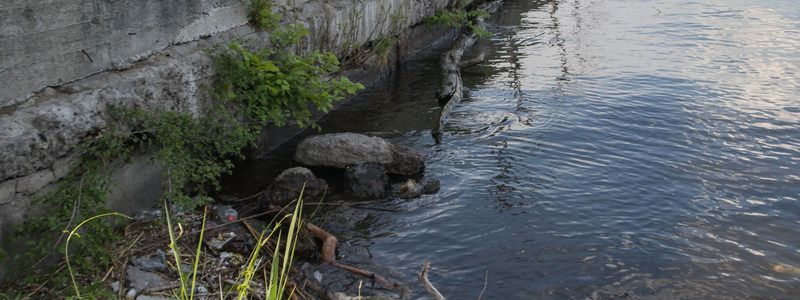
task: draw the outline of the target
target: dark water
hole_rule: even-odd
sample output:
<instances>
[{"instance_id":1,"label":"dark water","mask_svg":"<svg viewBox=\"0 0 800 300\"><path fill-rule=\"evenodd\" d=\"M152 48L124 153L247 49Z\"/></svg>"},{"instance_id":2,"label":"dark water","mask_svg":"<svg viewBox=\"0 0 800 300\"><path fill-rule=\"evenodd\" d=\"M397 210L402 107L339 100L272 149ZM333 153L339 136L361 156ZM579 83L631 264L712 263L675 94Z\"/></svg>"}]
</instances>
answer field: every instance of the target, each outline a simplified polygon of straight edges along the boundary
<instances>
[{"instance_id":1,"label":"dark water","mask_svg":"<svg viewBox=\"0 0 800 300\"><path fill-rule=\"evenodd\" d=\"M357 227L348 235L341 253L368 251L371 263L394 270L411 283L424 260L434 263L431 279L449 299L476 299L488 275L484 299L536 299L648 297L663 298L800 298L800 274L774 271L775 264L800 266L800 2L793 0L745 1L650 1L574 0L570 1L507 1L490 23L495 36L485 44L488 60L463 72L468 93L447 122L443 144L435 145L430 137L438 68L433 58L414 62L378 89L336 111L320 123L326 131L394 131L395 140L428 153L427 175L441 179L443 188L439 193L410 201L392 200L365 208L339 208L360 213ZM289 147L273 155L285 158L248 166L262 170L284 164ZM239 184L263 187L263 179ZM426 296L419 287L415 296Z\"/></svg>"}]
</instances>

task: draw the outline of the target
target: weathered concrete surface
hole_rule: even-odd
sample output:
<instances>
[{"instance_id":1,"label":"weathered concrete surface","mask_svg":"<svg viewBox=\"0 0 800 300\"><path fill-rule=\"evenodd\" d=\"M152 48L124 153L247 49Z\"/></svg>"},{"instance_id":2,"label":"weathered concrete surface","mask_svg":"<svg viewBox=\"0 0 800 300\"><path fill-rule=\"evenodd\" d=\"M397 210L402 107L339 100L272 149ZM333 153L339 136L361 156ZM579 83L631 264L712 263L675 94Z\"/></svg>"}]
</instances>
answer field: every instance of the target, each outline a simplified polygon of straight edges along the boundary
<instances>
[{"instance_id":1,"label":"weathered concrete surface","mask_svg":"<svg viewBox=\"0 0 800 300\"><path fill-rule=\"evenodd\" d=\"M0 2L0 80L8 85L0 91L0 108L22 101L26 96L47 86L56 86L108 70L128 67L134 62L174 44L195 40L201 36L220 32L247 23L245 10L240 0L148 0L126 1L66 0L12 0Z\"/></svg>"}]
</instances>

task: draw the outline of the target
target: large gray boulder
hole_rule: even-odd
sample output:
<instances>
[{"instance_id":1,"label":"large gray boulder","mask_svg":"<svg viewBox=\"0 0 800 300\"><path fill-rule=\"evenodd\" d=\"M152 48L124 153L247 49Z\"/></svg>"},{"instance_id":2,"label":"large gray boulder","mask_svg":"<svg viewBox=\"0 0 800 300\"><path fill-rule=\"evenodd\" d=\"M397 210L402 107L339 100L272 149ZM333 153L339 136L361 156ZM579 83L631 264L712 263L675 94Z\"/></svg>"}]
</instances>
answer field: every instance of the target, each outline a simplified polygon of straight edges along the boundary
<instances>
[{"instance_id":1,"label":"large gray boulder","mask_svg":"<svg viewBox=\"0 0 800 300\"><path fill-rule=\"evenodd\" d=\"M345 187L353 196L363 198L379 198L385 196L386 192L385 190L389 180L384 166L377 163L366 163L353 166L348 166L345 170Z\"/></svg>"},{"instance_id":2,"label":"large gray boulder","mask_svg":"<svg viewBox=\"0 0 800 300\"><path fill-rule=\"evenodd\" d=\"M295 167L286 170L279 174L266 190L264 196L272 204L282 206L287 205L298 198L305 184L305 189L303 192L303 199L313 199L315 202L328 188L327 183L322 179L316 177L311 170L303 167Z\"/></svg>"},{"instance_id":3,"label":"large gray boulder","mask_svg":"<svg viewBox=\"0 0 800 300\"><path fill-rule=\"evenodd\" d=\"M388 173L404 175L412 175L420 173L424 166L424 157L420 154L407 148L393 144L385 139L353 133L336 133L309 137L301 141L297 147L294 156L295 160L307 166L316 166L331 167L343 169L350 166L368 163L377 163L385 166Z\"/></svg>"}]
</instances>

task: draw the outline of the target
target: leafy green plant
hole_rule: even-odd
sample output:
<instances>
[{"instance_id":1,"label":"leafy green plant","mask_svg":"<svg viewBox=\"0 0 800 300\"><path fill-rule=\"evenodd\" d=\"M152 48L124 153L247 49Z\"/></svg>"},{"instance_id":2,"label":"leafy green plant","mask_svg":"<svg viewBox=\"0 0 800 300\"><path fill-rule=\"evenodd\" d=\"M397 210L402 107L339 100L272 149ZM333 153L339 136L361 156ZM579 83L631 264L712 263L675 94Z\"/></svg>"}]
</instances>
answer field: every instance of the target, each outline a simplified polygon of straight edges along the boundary
<instances>
[{"instance_id":1,"label":"leafy green plant","mask_svg":"<svg viewBox=\"0 0 800 300\"><path fill-rule=\"evenodd\" d=\"M335 102L363 88L361 84L351 82L346 78L329 78L323 75L338 71L338 61L334 54L315 51L300 56L287 51L277 51L273 49L265 49L255 53L247 50L237 43L231 43L226 51L220 51L216 63L220 79L217 83L215 91L217 98L239 104L244 115L249 119L265 123L270 122L280 127L290 123L300 127L315 125L311 120L311 108L314 107L324 112L329 111Z\"/></svg>"},{"instance_id":2,"label":"leafy green plant","mask_svg":"<svg viewBox=\"0 0 800 300\"><path fill-rule=\"evenodd\" d=\"M262 30L270 30L276 28L280 20L280 17L272 11L272 0L245 0L245 3L248 9L250 23L255 27Z\"/></svg>"},{"instance_id":3,"label":"leafy green plant","mask_svg":"<svg viewBox=\"0 0 800 300\"><path fill-rule=\"evenodd\" d=\"M442 25L453 28L465 28L480 37L486 37L491 36L491 33L487 31L484 27L478 25L476 19L481 18L485 18L489 16L488 12L481 10L473 10L467 11L462 9L450 11L448 10L441 10L432 16L428 16L422 20L429 26L438 25Z\"/></svg>"},{"instance_id":4,"label":"leafy green plant","mask_svg":"<svg viewBox=\"0 0 800 300\"><path fill-rule=\"evenodd\" d=\"M392 41L388 38L383 38L373 42L373 50L377 55L379 60L382 65L387 65L389 56L391 45L392 47Z\"/></svg>"}]
</instances>

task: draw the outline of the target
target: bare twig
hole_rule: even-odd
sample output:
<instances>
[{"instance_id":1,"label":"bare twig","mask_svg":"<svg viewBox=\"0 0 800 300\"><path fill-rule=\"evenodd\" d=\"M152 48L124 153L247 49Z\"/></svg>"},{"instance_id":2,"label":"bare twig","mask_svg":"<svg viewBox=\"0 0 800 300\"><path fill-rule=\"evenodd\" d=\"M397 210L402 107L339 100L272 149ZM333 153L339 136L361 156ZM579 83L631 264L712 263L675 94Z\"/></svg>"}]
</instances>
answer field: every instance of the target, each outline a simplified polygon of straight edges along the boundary
<instances>
[{"instance_id":1,"label":"bare twig","mask_svg":"<svg viewBox=\"0 0 800 300\"><path fill-rule=\"evenodd\" d=\"M481 300L488 285L488 271L487 269L485 276L484 284L483 288L480 293L477 299L477 300Z\"/></svg>"},{"instance_id":2,"label":"bare twig","mask_svg":"<svg viewBox=\"0 0 800 300\"><path fill-rule=\"evenodd\" d=\"M431 283L428 278L428 273L430 269L430 262L425 262L419 275L418 278L420 282L427 291L431 294L434 299L439 300L444 300L445 298Z\"/></svg>"}]
</instances>

